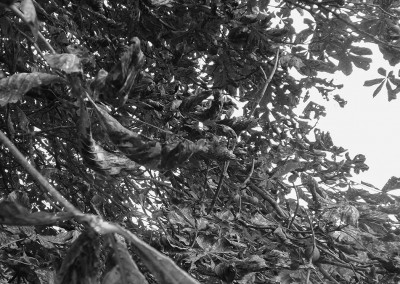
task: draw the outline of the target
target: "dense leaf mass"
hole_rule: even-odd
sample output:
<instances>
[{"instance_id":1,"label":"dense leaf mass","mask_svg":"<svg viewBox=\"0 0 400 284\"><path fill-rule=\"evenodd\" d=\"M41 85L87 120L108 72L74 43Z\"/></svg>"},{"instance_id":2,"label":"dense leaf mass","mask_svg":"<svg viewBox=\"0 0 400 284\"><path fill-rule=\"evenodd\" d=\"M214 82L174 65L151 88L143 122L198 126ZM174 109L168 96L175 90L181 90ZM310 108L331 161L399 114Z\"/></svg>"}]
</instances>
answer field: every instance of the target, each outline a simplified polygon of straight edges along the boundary
<instances>
[{"instance_id":1,"label":"dense leaf mass","mask_svg":"<svg viewBox=\"0 0 400 284\"><path fill-rule=\"evenodd\" d=\"M33 177L26 173L5 139L0 134L0 283L246 283L398 283L400 270L399 198L391 195L389 191L399 187L399 178L393 176L381 191L368 183L357 184L351 180L352 175L368 170L364 154L353 155L334 143L329 132L316 128L316 122L326 114L324 106L315 103L310 96L312 89L343 107L347 103L338 93L341 87L328 78L337 72L349 75L357 68L369 71L373 44L392 66L400 62L400 5L395 1L314 1L224 0L220 1L172 0L105 1L101 0L69 1L60 0L38 1L0 1L0 130L40 173ZM390 101L400 92L400 79L391 71L379 67L377 78L366 81L365 86L374 87L373 97L386 88ZM46 180L81 213L67 212L70 207L49 195L42 180Z\"/></svg>"}]
</instances>

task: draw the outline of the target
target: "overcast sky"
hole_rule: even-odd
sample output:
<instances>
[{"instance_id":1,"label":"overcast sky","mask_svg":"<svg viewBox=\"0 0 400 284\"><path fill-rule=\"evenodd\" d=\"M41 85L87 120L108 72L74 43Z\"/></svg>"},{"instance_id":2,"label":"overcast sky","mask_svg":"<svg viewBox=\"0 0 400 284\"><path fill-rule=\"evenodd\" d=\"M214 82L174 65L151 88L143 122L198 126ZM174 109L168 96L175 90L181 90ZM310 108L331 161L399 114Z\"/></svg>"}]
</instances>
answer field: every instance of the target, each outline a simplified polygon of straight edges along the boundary
<instances>
[{"instance_id":1,"label":"overcast sky","mask_svg":"<svg viewBox=\"0 0 400 284\"><path fill-rule=\"evenodd\" d=\"M337 145L349 150L351 158L358 154L363 154L367 157L366 164L370 167L369 171L359 175L355 175L353 179L358 182L362 180L381 188L391 176L400 177L400 93L398 99L388 102L388 97L385 88L373 99L372 94L377 85L370 87L362 87L365 80L383 77L376 72L379 67L385 67L389 72L392 68L383 59L376 48L374 51L373 61L369 71L365 71L355 68L353 73L347 77L341 74L335 75L335 82L344 84L344 88L335 92L348 101L347 105L342 109L334 100L327 102L319 99L320 95L310 98L315 101L323 103L327 110L327 116L321 119L317 127L326 131L330 131L333 141ZM393 69L397 77L398 69Z\"/></svg>"}]
</instances>

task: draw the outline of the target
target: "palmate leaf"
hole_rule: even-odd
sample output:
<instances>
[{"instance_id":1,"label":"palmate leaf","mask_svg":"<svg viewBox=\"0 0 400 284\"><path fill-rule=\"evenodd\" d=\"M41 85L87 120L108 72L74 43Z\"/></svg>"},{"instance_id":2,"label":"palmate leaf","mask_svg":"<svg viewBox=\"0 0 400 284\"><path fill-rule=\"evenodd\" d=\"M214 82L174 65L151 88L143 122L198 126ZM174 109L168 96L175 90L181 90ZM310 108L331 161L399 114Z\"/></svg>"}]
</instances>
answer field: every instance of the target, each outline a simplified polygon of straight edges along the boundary
<instances>
[{"instance_id":1,"label":"palmate leaf","mask_svg":"<svg viewBox=\"0 0 400 284\"><path fill-rule=\"evenodd\" d=\"M20 100L24 94L28 92L31 89L38 86L50 84L55 82L59 82L61 79L59 76L45 73L35 72L33 73L23 73L15 74L9 77L4 78L0 80L0 106L4 106L9 103L14 103Z\"/></svg>"}]
</instances>

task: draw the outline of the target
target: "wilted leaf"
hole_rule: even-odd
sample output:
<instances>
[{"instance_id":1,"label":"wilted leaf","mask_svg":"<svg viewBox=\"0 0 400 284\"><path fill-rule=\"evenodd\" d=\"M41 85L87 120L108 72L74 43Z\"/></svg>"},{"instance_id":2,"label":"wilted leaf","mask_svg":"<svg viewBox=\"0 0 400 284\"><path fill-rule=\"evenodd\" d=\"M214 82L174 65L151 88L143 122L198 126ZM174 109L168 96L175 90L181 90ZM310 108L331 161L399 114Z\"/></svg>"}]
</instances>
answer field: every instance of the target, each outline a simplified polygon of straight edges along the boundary
<instances>
[{"instance_id":1,"label":"wilted leaf","mask_svg":"<svg viewBox=\"0 0 400 284\"><path fill-rule=\"evenodd\" d=\"M36 73L21 73L15 74L9 77L4 78L0 80L0 106L3 106L9 103L14 103L21 99L23 95L33 88L41 85L45 85L60 81L60 76L44 73L34 72Z\"/></svg>"},{"instance_id":2,"label":"wilted leaf","mask_svg":"<svg viewBox=\"0 0 400 284\"><path fill-rule=\"evenodd\" d=\"M79 126L79 130L81 146L81 151L84 162L93 170L107 176L117 176L121 174L121 172L129 172L138 169L139 165L129 159L122 153L114 152L114 153L104 150L92 137L91 126L90 121L86 107L81 100Z\"/></svg>"},{"instance_id":3,"label":"wilted leaf","mask_svg":"<svg viewBox=\"0 0 400 284\"><path fill-rule=\"evenodd\" d=\"M80 58L75 55L75 54L64 53L62 54L50 54L44 55L45 60L46 60L50 67L59 69L67 73L67 74L76 73L78 72L81 73L83 72Z\"/></svg>"},{"instance_id":4,"label":"wilted leaf","mask_svg":"<svg viewBox=\"0 0 400 284\"><path fill-rule=\"evenodd\" d=\"M21 9L29 26L30 27L35 38L35 40L37 39L39 30L39 25L37 17L35 8L33 3L32 0L24 0L21 4Z\"/></svg>"}]
</instances>

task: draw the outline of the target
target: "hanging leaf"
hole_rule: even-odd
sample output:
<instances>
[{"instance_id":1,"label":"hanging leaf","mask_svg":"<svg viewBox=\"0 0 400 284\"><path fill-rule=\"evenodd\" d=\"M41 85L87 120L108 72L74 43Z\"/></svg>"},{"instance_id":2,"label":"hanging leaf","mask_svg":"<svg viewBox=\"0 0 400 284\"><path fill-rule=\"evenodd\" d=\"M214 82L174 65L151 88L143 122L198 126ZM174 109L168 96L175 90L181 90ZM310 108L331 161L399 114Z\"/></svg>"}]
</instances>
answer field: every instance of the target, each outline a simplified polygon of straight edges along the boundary
<instances>
[{"instance_id":1,"label":"hanging leaf","mask_svg":"<svg viewBox=\"0 0 400 284\"><path fill-rule=\"evenodd\" d=\"M191 155L197 152L204 152L208 150L207 146L202 140L195 143L188 140L183 140L178 142L166 143L162 143L152 140L134 132L124 127L102 107L95 103L88 97L95 109L101 124L107 133L114 145L130 159L135 162L152 169L165 170L174 168L189 159Z\"/></svg>"},{"instance_id":2,"label":"hanging leaf","mask_svg":"<svg viewBox=\"0 0 400 284\"><path fill-rule=\"evenodd\" d=\"M377 79L373 79L365 81L363 85L364 86L372 86L383 82L386 79L378 78Z\"/></svg>"},{"instance_id":3,"label":"hanging leaf","mask_svg":"<svg viewBox=\"0 0 400 284\"><path fill-rule=\"evenodd\" d=\"M67 74L76 73L82 73L83 71L81 65L81 59L74 54L64 53L62 54L50 54L44 55L45 60L46 60L50 67L59 69L67 73Z\"/></svg>"},{"instance_id":4,"label":"hanging leaf","mask_svg":"<svg viewBox=\"0 0 400 284\"><path fill-rule=\"evenodd\" d=\"M140 41L137 37L131 38L131 44L122 55L119 61L114 65L112 69L108 74L106 78L106 87L103 91L104 101L116 107L122 106L127 100L134 86L136 77L144 63L145 58L143 53L140 47Z\"/></svg>"},{"instance_id":5,"label":"hanging leaf","mask_svg":"<svg viewBox=\"0 0 400 284\"><path fill-rule=\"evenodd\" d=\"M23 73L15 74L9 77L4 78L0 80L0 106L4 106L9 103L14 103L20 100L24 94L28 92L31 89L38 86L50 84L55 82L59 82L61 79L59 76L45 73L34 72L36 73Z\"/></svg>"},{"instance_id":6,"label":"hanging leaf","mask_svg":"<svg viewBox=\"0 0 400 284\"><path fill-rule=\"evenodd\" d=\"M121 174L121 172L130 172L138 169L139 165L127 158L124 154L115 152L113 153L105 150L99 145L95 141L92 137L89 115L83 102L81 100L80 109L79 129L82 157L84 162L93 170L106 176L117 176Z\"/></svg>"},{"instance_id":7,"label":"hanging leaf","mask_svg":"<svg viewBox=\"0 0 400 284\"><path fill-rule=\"evenodd\" d=\"M39 29L39 25L35 8L32 0L24 0L21 4L21 9L24 14L24 16L34 36L35 40L37 40L38 36Z\"/></svg>"}]
</instances>

